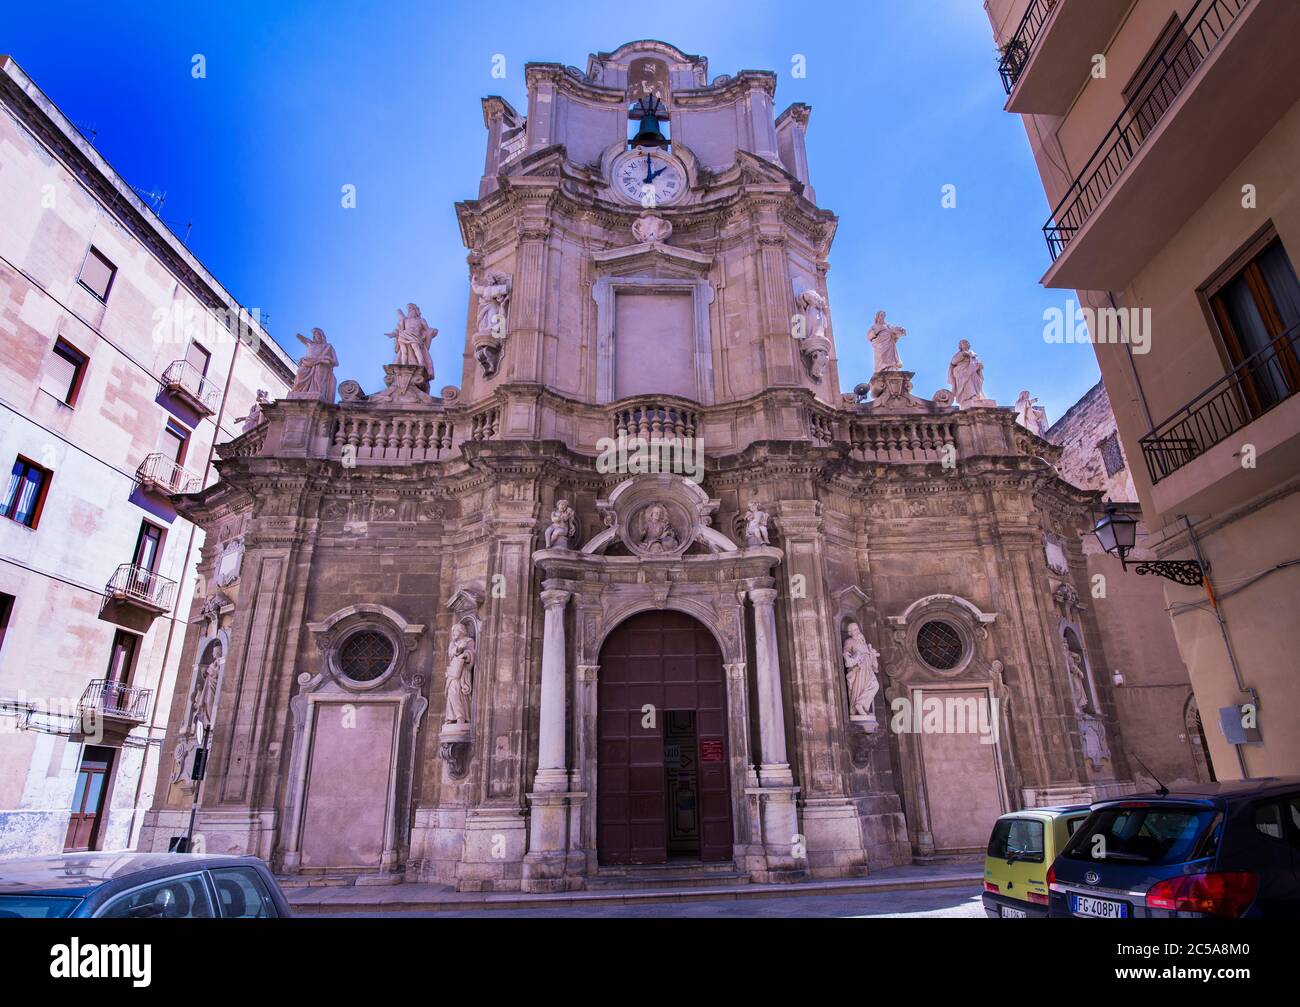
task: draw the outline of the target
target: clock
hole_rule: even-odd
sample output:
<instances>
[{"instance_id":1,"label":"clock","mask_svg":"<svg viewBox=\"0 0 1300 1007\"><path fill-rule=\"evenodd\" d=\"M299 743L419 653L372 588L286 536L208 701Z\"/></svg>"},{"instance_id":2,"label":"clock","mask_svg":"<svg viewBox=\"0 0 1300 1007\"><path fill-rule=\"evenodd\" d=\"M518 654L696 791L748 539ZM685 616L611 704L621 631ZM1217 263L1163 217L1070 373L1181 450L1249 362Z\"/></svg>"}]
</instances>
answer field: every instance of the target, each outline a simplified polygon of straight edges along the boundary
<instances>
[{"instance_id":1,"label":"clock","mask_svg":"<svg viewBox=\"0 0 1300 1007\"><path fill-rule=\"evenodd\" d=\"M647 208L675 203L684 195L686 188L685 172L676 160L660 151L638 147L620 155L612 162L611 185L620 198Z\"/></svg>"}]
</instances>

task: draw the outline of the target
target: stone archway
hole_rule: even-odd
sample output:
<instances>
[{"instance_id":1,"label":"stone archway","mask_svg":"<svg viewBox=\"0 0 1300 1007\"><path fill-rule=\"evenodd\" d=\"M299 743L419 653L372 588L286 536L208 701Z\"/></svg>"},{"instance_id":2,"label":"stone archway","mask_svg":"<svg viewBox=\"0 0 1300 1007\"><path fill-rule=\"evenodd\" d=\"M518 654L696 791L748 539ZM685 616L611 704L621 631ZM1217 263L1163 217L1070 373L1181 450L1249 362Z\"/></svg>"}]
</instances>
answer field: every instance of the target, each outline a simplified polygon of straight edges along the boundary
<instances>
[{"instance_id":1,"label":"stone archway","mask_svg":"<svg viewBox=\"0 0 1300 1007\"><path fill-rule=\"evenodd\" d=\"M601 865L652 864L678 859L718 862L732 859L734 852L728 749L727 686L722 653L712 633L701 622L679 611L653 610L628 617L607 636L601 649L597 680L596 845Z\"/></svg>"}]
</instances>

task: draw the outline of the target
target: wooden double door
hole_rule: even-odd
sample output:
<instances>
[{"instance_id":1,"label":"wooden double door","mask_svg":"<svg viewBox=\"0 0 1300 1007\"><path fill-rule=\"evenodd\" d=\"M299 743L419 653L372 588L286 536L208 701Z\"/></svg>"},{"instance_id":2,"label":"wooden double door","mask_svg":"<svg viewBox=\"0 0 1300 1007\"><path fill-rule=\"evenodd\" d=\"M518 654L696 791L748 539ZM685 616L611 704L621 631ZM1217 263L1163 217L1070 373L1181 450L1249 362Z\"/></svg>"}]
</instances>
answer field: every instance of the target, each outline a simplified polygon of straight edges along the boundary
<instances>
[{"instance_id":1,"label":"wooden double door","mask_svg":"<svg viewBox=\"0 0 1300 1007\"><path fill-rule=\"evenodd\" d=\"M602 648L598 670L597 843L600 864L653 864L676 860L725 861L733 858L733 832L727 745L726 692L722 656L714 637L701 623L682 613L658 611L632 616L613 631Z\"/></svg>"}]
</instances>

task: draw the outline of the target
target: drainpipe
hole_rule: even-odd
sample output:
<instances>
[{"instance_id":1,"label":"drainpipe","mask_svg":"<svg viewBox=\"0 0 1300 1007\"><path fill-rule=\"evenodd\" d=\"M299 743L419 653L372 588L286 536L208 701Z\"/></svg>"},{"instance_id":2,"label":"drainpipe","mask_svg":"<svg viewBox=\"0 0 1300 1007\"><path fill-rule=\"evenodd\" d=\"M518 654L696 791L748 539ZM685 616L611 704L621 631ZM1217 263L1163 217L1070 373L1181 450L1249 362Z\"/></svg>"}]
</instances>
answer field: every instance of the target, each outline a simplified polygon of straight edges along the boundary
<instances>
[{"instance_id":1,"label":"drainpipe","mask_svg":"<svg viewBox=\"0 0 1300 1007\"><path fill-rule=\"evenodd\" d=\"M1124 346L1126 358L1130 372L1139 400L1148 433L1155 428L1152 417L1132 353L1131 341L1125 341ZM1107 291L1107 298L1112 309L1118 312L1119 308L1113 292Z\"/></svg>"},{"instance_id":2,"label":"drainpipe","mask_svg":"<svg viewBox=\"0 0 1300 1007\"><path fill-rule=\"evenodd\" d=\"M1211 599L1211 609L1217 621L1239 693L1249 694L1257 710L1259 706L1258 696L1254 689L1245 686L1231 642L1225 618L1217 601L1209 569L1206 563L1193 527L1186 514L1180 516L1184 523L1197 560L1200 564ZM1243 779L1251 779L1244 757L1241 745L1233 745Z\"/></svg>"}]
</instances>

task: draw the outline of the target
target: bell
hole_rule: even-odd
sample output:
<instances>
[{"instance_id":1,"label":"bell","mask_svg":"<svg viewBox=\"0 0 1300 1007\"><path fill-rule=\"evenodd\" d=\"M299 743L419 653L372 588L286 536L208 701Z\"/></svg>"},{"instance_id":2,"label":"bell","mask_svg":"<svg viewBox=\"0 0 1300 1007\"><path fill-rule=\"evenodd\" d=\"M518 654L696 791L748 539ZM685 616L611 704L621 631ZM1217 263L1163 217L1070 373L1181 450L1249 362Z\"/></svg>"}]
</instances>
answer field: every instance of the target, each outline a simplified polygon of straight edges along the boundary
<instances>
[{"instance_id":1,"label":"bell","mask_svg":"<svg viewBox=\"0 0 1300 1007\"><path fill-rule=\"evenodd\" d=\"M655 108L658 104L657 100L649 105L642 101L637 104L642 114L637 133L629 142L631 147L641 146L667 148L670 143L660 130L658 118Z\"/></svg>"}]
</instances>

